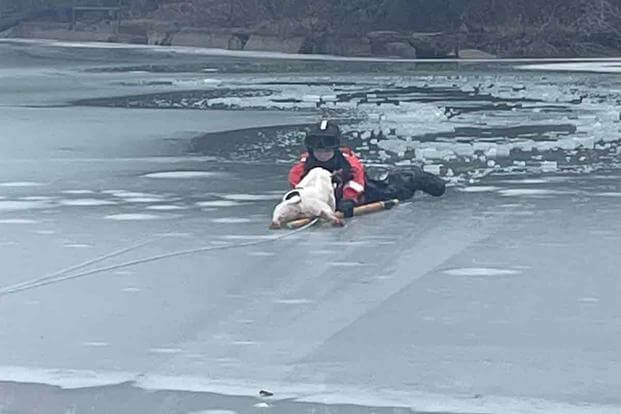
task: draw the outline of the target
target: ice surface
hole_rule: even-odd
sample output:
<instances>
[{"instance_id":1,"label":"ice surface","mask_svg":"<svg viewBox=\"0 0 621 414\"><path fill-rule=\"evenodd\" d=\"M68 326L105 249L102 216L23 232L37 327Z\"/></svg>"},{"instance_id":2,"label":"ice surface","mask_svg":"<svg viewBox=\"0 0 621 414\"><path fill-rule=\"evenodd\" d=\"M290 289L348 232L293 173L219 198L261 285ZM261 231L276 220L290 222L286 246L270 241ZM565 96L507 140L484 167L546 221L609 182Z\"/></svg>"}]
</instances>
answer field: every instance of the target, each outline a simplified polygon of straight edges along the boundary
<instances>
[{"instance_id":1,"label":"ice surface","mask_svg":"<svg viewBox=\"0 0 621 414\"><path fill-rule=\"evenodd\" d=\"M148 49L108 49L109 55L69 64L56 48L29 45L29 54L48 54L27 70L19 71L24 47L0 42L0 53L17 53L20 58L0 70L0 146L0 204L1 288L30 280L128 248L108 265L212 244L226 249L164 260L43 286L0 298L0 380L78 388L133 382L140 389L190 391L255 396L260 389L274 390L278 399L378 407L400 407L423 411L511 413L619 413L621 380L618 267L620 174L614 138L620 127L614 117L617 80L588 73L579 75L490 69L478 66L441 73L421 67L409 75L339 74L358 85L344 87L369 92L367 99L414 99L402 109L393 104L337 103L335 116L361 115L360 123L347 124L346 132L369 148L370 163L388 165L407 160L446 175L450 167L458 185L437 199L422 195L386 213L353 218L342 230L323 225L294 234L266 230L273 204L287 188L288 155L300 151L299 137L292 133L260 138L278 145L266 146L254 135L236 136L240 143L257 146L248 159L234 159L239 148L217 135L234 128L300 125L319 115L267 107L265 111L166 110L64 105L68 100L141 93L146 86L120 86L120 82L147 81L162 74L82 72L88 67L159 62L166 57ZM220 86L237 82L247 87L269 80L296 79L296 74L229 75L219 71ZM431 102L417 102L440 91L381 94L395 86L424 86L451 88L451 92ZM334 86L296 85L282 89L288 95L334 97ZM191 139L209 131L220 154L194 152ZM110 201L118 204L78 206L64 204L82 200ZM442 109L457 105L463 114L449 118ZM489 96L479 99L474 91L492 84ZM581 103L568 102L585 90L593 93ZM214 66L207 55L200 56L200 68ZM491 103L515 104L517 108L486 107ZM138 248L129 248L146 239L153 242ZM173 232L184 237L160 237Z\"/></svg>"}]
</instances>

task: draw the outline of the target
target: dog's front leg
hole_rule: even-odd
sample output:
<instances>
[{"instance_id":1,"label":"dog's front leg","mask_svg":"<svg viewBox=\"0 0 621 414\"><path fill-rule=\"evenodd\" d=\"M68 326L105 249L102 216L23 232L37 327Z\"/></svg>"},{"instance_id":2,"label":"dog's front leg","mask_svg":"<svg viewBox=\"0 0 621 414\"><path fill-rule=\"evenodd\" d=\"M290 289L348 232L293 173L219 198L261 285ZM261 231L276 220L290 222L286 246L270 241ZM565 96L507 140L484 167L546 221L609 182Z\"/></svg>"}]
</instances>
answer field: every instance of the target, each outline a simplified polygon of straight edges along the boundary
<instances>
[{"instance_id":1,"label":"dog's front leg","mask_svg":"<svg viewBox=\"0 0 621 414\"><path fill-rule=\"evenodd\" d=\"M321 209L320 217L328 221L329 221L335 226L343 227L345 224L344 220L340 218L336 215L332 209L330 209L326 204L325 207Z\"/></svg>"}]
</instances>

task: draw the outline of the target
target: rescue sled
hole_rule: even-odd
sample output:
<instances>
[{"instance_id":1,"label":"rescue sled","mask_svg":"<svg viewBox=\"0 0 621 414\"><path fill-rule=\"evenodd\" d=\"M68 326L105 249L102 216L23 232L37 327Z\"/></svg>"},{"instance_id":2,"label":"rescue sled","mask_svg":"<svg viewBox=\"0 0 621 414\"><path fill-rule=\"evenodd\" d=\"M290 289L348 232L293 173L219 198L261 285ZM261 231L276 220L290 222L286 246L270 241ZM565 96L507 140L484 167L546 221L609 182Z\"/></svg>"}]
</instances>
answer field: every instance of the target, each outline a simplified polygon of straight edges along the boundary
<instances>
[{"instance_id":1,"label":"rescue sled","mask_svg":"<svg viewBox=\"0 0 621 414\"><path fill-rule=\"evenodd\" d=\"M399 204L399 199L390 199L392 200L380 201L374 202L354 207L353 212L353 216L360 216L378 212L391 209ZM310 223L314 218L301 218L289 222L284 225L283 228L292 229L296 229L306 225ZM342 212L336 211L336 215L341 218L345 218Z\"/></svg>"}]
</instances>

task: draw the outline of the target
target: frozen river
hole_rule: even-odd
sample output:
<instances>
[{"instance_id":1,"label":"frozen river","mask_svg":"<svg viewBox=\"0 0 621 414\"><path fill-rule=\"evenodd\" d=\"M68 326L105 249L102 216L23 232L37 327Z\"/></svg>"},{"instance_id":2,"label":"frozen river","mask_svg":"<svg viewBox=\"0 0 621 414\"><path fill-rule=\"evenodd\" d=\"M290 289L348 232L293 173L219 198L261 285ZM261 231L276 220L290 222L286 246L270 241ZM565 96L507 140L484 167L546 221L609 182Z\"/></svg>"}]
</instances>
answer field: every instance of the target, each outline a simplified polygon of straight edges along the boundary
<instances>
[{"instance_id":1,"label":"frozen river","mask_svg":"<svg viewBox=\"0 0 621 414\"><path fill-rule=\"evenodd\" d=\"M621 82L616 61L560 64L496 63L397 63L270 59L263 56L211 56L206 52L3 41L0 49L0 413L81 412L154 413L294 412L617 413L621 411L621 285L620 276L621 232ZM451 182L446 196L436 199L422 195L390 212L351 220L343 230L324 226L290 234L266 230L271 210L286 187L286 172L300 149L300 129L322 115L342 120L349 142L372 170L420 164ZM123 250L127 251L69 274L205 246L221 249L104 271L65 281L54 273ZM37 287L37 280L48 275L52 283ZM274 392L274 397L260 398L262 388Z\"/></svg>"}]
</instances>

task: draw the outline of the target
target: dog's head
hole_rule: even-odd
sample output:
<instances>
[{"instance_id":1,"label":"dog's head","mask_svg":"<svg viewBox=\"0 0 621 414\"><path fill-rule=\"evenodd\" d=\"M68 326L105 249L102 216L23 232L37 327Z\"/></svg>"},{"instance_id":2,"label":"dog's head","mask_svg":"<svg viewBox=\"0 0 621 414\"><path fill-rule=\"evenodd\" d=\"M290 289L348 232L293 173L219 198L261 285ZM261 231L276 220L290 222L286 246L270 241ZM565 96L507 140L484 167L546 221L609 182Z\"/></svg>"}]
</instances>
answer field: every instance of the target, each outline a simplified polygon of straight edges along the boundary
<instances>
[{"instance_id":1,"label":"dog's head","mask_svg":"<svg viewBox=\"0 0 621 414\"><path fill-rule=\"evenodd\" d=\"M270 228L275 229L281 228L285 224L298 218L303 217L302 204L302 200L300 192L297 190L292 190L284 195L282 201L274 209L272 221Z\"/></svg>"}]
</instances>

